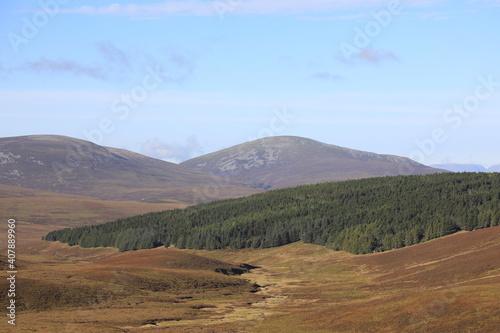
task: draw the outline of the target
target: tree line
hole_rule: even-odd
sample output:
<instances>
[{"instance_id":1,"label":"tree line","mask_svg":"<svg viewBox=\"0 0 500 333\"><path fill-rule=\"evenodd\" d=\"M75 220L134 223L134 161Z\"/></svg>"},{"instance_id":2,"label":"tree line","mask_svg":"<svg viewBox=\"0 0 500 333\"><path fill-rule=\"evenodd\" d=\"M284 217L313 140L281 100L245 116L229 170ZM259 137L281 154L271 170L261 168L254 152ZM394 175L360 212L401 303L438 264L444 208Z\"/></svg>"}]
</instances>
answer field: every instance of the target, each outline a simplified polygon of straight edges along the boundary
<instances>
[{"instance_id":1,"label":"tree line","mask_svg":"<svg viewBox=\"0 0 500 333\"><path fill-rule=\"evenodd\" d=\"M270 191L243 198L220 201L173 210L146 214L117 220L103 224L64 229L50 232L43 238L48 241L57 241L84 247L116 247L121 251L135 250L174 245L178 248L214 250L229 247L236 249L247 248L268 248L287 244L299 240L357 254L385 251L415 244L464 230L472 230L500 225L500 173L444 173L421 176L403 176L372 178L302 186Z\"/></svg>"}]
</instances>

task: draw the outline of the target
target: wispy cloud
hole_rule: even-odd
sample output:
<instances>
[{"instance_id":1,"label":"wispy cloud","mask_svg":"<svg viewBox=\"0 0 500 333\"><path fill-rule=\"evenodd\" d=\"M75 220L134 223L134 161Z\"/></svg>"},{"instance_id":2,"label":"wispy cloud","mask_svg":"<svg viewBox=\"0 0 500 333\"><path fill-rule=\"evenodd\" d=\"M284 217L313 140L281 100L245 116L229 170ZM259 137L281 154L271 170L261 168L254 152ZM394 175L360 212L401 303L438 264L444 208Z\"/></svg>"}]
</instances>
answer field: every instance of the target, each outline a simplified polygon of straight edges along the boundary
<instances>
[{"instance_id":1,"label":"wispy cloud","mask_svg":"<svg viewBox=\"0 0 500 333\"><path fill-rule=\"evenodd\" d=\"M489 7L500 7L500 0L469 0L469 2L474 3L481 3Z\"/></svg>"},{"instance_id":2,"label":"wispy cloud","mask_svg":"<svg viewBox=\"0 0 500 333\"><path fill-rule=\"evenodd\" d=\"M104 57L109 63L116 63L126 67L130 67L130 61L128 56L125 51L121 50L111 43L107 42L97 42L97 48Z\"/></svg>"},{"instance_id":3,"label":"wispy cloud","mask_svg":"<svg viewBox=\"0 0 500 333\"><path fill-rule=\"evenodd\" d=\"M195 156L202 153L202 148L195 136L190 136L192 137L187 138L185 144L179 144L175 142L171 143L166 143L161 141L157 139L147 141L143 143L141 149L141 153L152 157L164 160L175 163L179 163Z\"/></svg>"},{"instance_id":4,"label":"wispy cloud","mask_svg":"<svg viewBox=\"0 0 500 333\"><path fill-rule=\"evenodd\" d=\"M311 74L311 78L319 80L328 81L338 81L343 80L343 77L342 76L330 73L330 72L325 71L323 72L319 72L312 75Z\"/></svg>"},{"instance_id":5,"label":"wispy cloud","mask_svg":"<svg viewBox=\"0 0 500 333\"><path fill-rule=\"evenodd\" d=\"M399 59L397 55L393 51L378 50L372 47L366 47L368 48L361 49L358 53L351 55L349 59L347 59L343 56L339 55L335 57L338 61L345 63L352 64L360 63L377 64L381 63L385 61L398 61Z\"/></svg>"},{"instance_id":6,"label":"wispy cloud","mask_svg":"<svg viewBox=\"0 0 500 333\"><path fill-rule=\"evenodd\" d=\"M221 1L232 8L231 15L246 15L250 14L263 15L297 15L322 14L343 9L379 8L386 7L390 3L386 0L312 0L306 1L302 0L248 0L244 1ZM102 6L84 6L62 10L63 13L71 13L91 15L109 15L122 16L136 18L158 18L168 16L210 16L217 15L217 11L215 5L218 1L211 1L191 0L183 1L175 0L155 3L143 4L129 3L131 4L121 4L115 3ZM406 4L408 6L425 6L443 2L443 0L426 0L424 1L416 1Z\"/></svg>"},{"instance_id":7,"label":"wispy cloud","mask_svg":"<svg viewBox=\"0 0 500 333\"><path fill-rule=\"evenodd\" d=\"M196 67L195 58L196 60L196 55L185 51L181 52L178 50L172 48L168 48L164 51L166 59L169 66L171 80L177 83L181 83L185 81L190 78L193 74Z\"/></svg>"},{"instance_id":8,"label":"wispy cloud","mask_svg":"<svg viewBox=\"0 0 500 333\"><path fill-rule=\"evenodd\" d=\"M167 82L180 83L190 78L194 71L195 67L195 56L186 52L172 48L168 48L161 50L160 54L155 56L146 52L138 51L125 51L108 42L100 42L95 45L98 52L98 59L91 64L87 64L65 59L51 59L44 57L34 60L26 61L18 65L7 68L3 68L0 63L0 73L10 74L22 71L37 74L41 73L64 74L64 73L81 76L85 76L94 79L104 81L121 81L134 78L138 72L144 71L147 66L154 67L160 65L168 72Z\"/></svg>"},{"instance_id":9,"label":"wispy cloud","mask_svg":"<svg viewBox=\"0 0 500 333\"><path fill-rule=\"evenodd\" d=\"M175 16L181 15L204 16L213 15L214 11L210 3L195 0L193 1L166 1L161 3L139 4L124 4L124 5L116 3L105 6L93 7L95 6L84 6L71 9L62 10L63 13L72 13L92 15L109 15L135 17L144 17Z\"/></svg>"},{"instance_id":10,"label":"wispy cloud","mask_svg":"<svg viewBox=\"0 0 500 333\"><path fill-rule=\"evenodd\" d=\"M457 15L467 13L464 11L458 11L454 12L446 11L424 11L415 10L411 11L404 11L394 14L395 17L402 18L415 18L421 20L432 20L434 21L451 19L457 16ZM313 15L301 16L297 18L302 20L319 22L324 21L343 21L350 20L373 19L373 10L367 8L366 12L362 13L329 16Z\"/></svg>"},{"instance_id":11,"label":"wispy cloud","mask_svg":"<svg viewBox=\"0 0 500 333\"><path fill-rule=\"evenodd\" d=\"M353 20L357 19L370 17L370 13L366 12L366 13L351 14L347 15L325 16L301 16L298 18L304 20L309 21L314 21L318 22L325 21L336 21Z\"/></svg>"},{"instance_id":12,"label":"wispy cloud","mask_svg":"<svg viewBox=\"0 0 500 333\"><path fill-rule=\"evenodd\" d=\"M439 12L433 11L435 12L428 12L408 13L403 13L400 15L409 15L407 16L413 15L411 14L416 15L419 19L424 20L440 21L454 18L457 14L458 13L448 12Z\"/></svg>"},{"instance_id":13,"label":"wispy cloud","mask_svg":"<svg viewBox=\"0 0 500 333\"><path fill-rule=\"evenodd\" d=\"M385 60L398 60L398 58L393 52L389 51L387 51L377 50L371 47L367 47L369 48L362 49L360 53L353 57L370 63L379 63Z\"/></svg>"},{"instance_id":14,"label":"wispy cloud","mask_svg":"<svg viewBox=\"0 0 500 333\"><path fill-rule=\"evenodd\" d=\"M104 69L101 67L88 66L76 63L76 62L68 60L52 60L44 58L34 61L28 61L23 64L14 70L20 70L34 72L71 73L71 74L88 76L92 78L102 80L106 79L106 75Z\"/></svg>"}]
</instances>

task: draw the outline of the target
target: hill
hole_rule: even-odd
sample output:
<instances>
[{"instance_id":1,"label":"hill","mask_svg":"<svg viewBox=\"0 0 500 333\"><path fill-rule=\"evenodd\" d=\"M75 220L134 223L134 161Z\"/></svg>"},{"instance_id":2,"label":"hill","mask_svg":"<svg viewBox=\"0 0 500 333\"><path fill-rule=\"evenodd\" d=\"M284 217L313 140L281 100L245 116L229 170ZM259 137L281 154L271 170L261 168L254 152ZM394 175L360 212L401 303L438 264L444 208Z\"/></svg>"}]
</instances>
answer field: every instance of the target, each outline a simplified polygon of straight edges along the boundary
<instances>
[{"instance_id":1,"label":"hill","mask_svg":"<svg viewBox=\"0 0 500 333\"><path fill-rule=\"evenodd\" d=\"M19 268L23 272L16 277L16 311L27 320L17 324L24 330L45 332L62 332L73 331L70 326L85 327L75 330L81 332L101 332L116 331L116 326L127 325L144 325L150 323L152 319L166 320L170 317L185 316L204 308L203 303L184 305L186 299L213 294L217 297L234 294L249 293L256 289L251 283L236 276L249 271L250 265L237 265L172 249L158 249L121 254L109 249L77 249L53 243L48 246L40 242L22 248L23 258L19 260ZM0 288L8 287L4 270L1 275ZM7 293L0 293L0 304L8 302ZM0 330L4 332L9 331L6 321L0 324ZM102 315L107 318L104 325L96 320ZM81 320L88 315L95 317L91 320ZM95 313L97 309L102 311L100 316ZM111 321L115 321L112 327L107 327ZM47 315L50 319L40 319ZM60 313L67 313L59 318Z\"/></svg>"},{"instance_id":2,"label":"hill","mask_svg":"<svg viewBox=\"0 0 500 333\"><path fill-rule=\"evenodd\" d=\"M496 165L492 166L488 168L488 172L500 172L500 165Z\"/></svg>"},{"instance_id":3,"label":"hill","mask_svg":"<svg viewBox=\"0 0 500 333\"><path fill-rule=\"evenodd\" d=\"M254 320L235 324L250 332L455 332L467 330L473 332L497 332L500 324L500 308L497 301L500 294L500 226L469 232L462 232L406 248L380 253L356 256L340 252L335 252L316 245L296 243L277 248L260 250L248 249L237 251L221 250L206 252L205 256L239 262L243 261L263 267L247 275L266 287L263 293L268 301L255 304L253 308L240 309L240 316L254 317ZM220 331L236 327L232 324L218 327ZM256 320L263 311L265 320Z\"/></svg>"},{"instance_id":4,"label":"hill","mask_svg":"<svg viewBox=\"0 0 500 333\"><path fill-rule=\"evenodd\" d=\"M204 172L175 164L151 158L125 150L100 146L90 142L62 136L36 135L15 137L0 138L0 184L37 189L59 193L71 194L109 200L159 201L172 200L187 203L202 202L251 194L257 192L238 183L211 176Z\"/></svg>"},{"instance_id":5,"label":"hill","mask_svg":"<svg viewBox=\"0 0 500 333\"><path fill-rule=\"evenodd\" d=\"M300 240L358 254L382 251L408 246L463 230L471 230L500 225L500 174L445 173L431 175L386 177L328 183L270 191L248 197L204 204L176 210L131 217L100 225L53 231L46 236L45 240L62 242L85 247L108 246L117 247L122 251L173 245L179 248L208 249L259 247L265 248L283 245Z\"/></svg>"},{"instance_id":6,"label":"hill","mask_svg":"<svg viewBox=\"0 0 500 333\"><path fill-rule=\"evenodd\" d=\"M426 166L404 157L389 155L383 155L335 146L304 138L287 136L265 138L241 144L233 147L185 161L180 165L200 170L219 176L246 183L252 186L265 189L272 189L288 187L305 184L313 184L322 182L383 176L390 176L416 174L429 174L445 171Z\"/></svg>"},{"instance_id":7,"label":"hill","mask_svg":"<svg viewBox=\"0 0 500 333\"><path fill-rule=\"evenodd\" d=\"M446 164L437 164L431 165L431 167L443 169L448 170L452 172L489 172L489 170L483 166L482 165L472 164L462 164L448 163Z\"/></svg>"},{"instance_id":8,"label":"hill","mask_svg":"<svg viewBox=\"0 0 500 333\"><path fill-rule=\"evenodd\" d=\"M185 208L187 204L179 203L174 201L166 203L154 203L131 201L120 201L100 200L89 197L76 196L26 188L3 185L0 184L0 211L7 212L12 217L27 222L42 225L63 226L67 227L102 223L129 216L146 213L154 211L162 211L177 208Z\"/></svg>"},{"instance_id":9,"label":"hill","mask_svg":"<svg viewBox=\"0 0 500 333\"><path fill-rule=\"evenodd\" d=\"M491 173L496 172L500 172L500 165L494 165L487 168L481 165L475 164L462 164L452 163L448 163L446 164L437 164L431 165L431 167L443 169L453 172L489 172Z\"/></svg>"}]
</instances>

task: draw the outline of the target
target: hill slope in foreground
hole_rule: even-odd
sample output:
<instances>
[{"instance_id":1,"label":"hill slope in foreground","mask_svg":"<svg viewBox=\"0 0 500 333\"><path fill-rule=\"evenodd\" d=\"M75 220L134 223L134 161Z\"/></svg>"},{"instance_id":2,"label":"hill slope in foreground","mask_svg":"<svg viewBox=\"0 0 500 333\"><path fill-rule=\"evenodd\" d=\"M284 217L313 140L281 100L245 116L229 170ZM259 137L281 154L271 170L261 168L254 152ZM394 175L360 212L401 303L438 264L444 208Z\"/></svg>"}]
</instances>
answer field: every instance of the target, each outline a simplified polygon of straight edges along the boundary
<instances>
[{"instance_id":1,"label":"hill slope in foreground","mask_svg":"<svg viewBox=\"0 0 500 333\"><path fill-rule=\"evenodd\" d=\"M83 249L58 243L36 242L19 250L24 254L20 263L18 328L28 331L48 332L313 332L497 332L500 324L500 226L469 232L462 232L414 246L382 253L357 256L343 252L336 252L323 247L299 242L280 247L261 250L254 249L203 251L158 248L121 254L113 249ZM238 269L241 262L260 267L240 276L229 276L216 272L217 268ZM1 271L0 288L7 288L4 270ZM0 329L4 329L7 321L1 321Z\"/></svg>"},{"instance_id":2,"label":"hill slope in foreground","mask_svg":"<svg viewBox=\"0 0 500 333\"><path fill-rule=\"evenodd\" d=\"M145 156L125 150L100 146L86 141L63 136L45 135L33 135L16 137L0 138L0 180L1 184L90 197L107 200L160 201L191 203L243 196L258 192L243 185L215 177L203 172ZM215 187L217 191L204 191Z\"/></svg>"},{"instance_id":3,"label":"hill slope in foreground","mask_svg":"<svg viewBox=\"0 0 500 333\"><path fill-rule=\"evenodd\" d=\"M265 138L245 143L183 162L182 166L189 167L265 189L272 189L325 182L374 177L404 175L421 175L447 171L426 166L407 158L397 156L376 154L332 145L301 137L285 136Z\"/></svg>"}]
</instances>

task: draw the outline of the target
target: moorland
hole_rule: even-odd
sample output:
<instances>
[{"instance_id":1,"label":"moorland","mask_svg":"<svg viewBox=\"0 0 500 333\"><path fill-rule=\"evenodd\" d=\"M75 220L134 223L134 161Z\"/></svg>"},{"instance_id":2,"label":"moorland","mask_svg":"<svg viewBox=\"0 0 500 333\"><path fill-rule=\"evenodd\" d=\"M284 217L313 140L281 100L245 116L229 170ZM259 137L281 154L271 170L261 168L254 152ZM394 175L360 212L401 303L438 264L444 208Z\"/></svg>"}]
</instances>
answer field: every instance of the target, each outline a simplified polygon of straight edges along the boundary
<instances>
[{"instance_id":1,"label":"moorland","mask_svg":"<svg viewBox=\"0 0 500 333\"><path fill-rule=\"evenodd\" d=\"M500 275L500 174L446 173L402 158L356 151L299 138L277 138L251 143L219 154L179 166L130 153L62 137L35 136L1 139L0 207L6 219L16 219L16 331L23 332L497 332L500 325ZM8 290L7 260L1 256L0 290ZM7 224L1 223L1 251L6 252ZM310 165L295 158L306 146ZM199 194L215 184L217 190L199 200ZM397 175L401 166L414 171L413 175ZM0 292L0 302L5 309L8 300L5 292ZM4 319L0 324L0 331L13 330ZM78 153L78 160L66 159L71 151ZM318 179L307 176L308 170L317 170ZM58 178L53 165L64 165ZM360 178L339 181L330 177ZM291 177L302 184L285 182ZM347 173L350 167L362 168Z\"/></svg>"}]
</instances>

